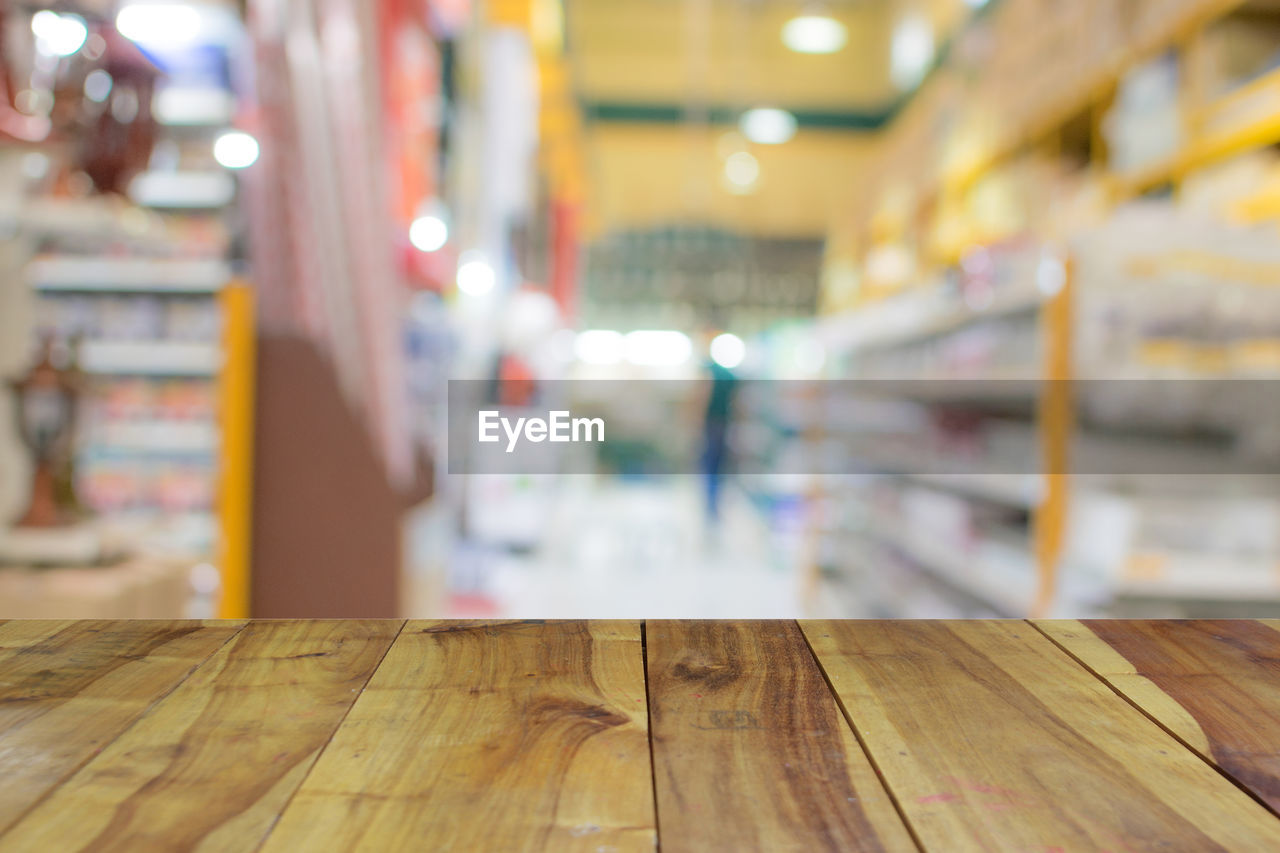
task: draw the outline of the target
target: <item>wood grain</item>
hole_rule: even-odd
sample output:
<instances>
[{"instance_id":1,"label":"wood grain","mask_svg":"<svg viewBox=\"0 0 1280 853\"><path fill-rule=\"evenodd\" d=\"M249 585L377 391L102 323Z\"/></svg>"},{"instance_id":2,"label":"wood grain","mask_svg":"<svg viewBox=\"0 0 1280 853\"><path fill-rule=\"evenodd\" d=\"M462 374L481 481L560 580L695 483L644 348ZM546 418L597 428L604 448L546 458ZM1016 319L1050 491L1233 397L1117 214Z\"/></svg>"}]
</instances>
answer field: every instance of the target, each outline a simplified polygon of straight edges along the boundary
<instances>
[{"instance_id":1,"label":"wood grain","mask_svg":"<svg viewBox=\"0 0 1280 853\"><path fill-rule=\"evenodd\" d=\"M636 622L491 623L481 624L410 622L268 839L265 851L328 850L653 850L655 834L640 627Z\"/></svg>"},{"instance_id":2,"label":"wood grain","mask_svg":"<svg viewBox=\"0 0 1280 853\"><path fill-rule=\"evenodd\" d=\"M21 815L90 759L241 629L241 623L130 621L95 622L19 621L0 622L0 833L11 826Z\"/></svg>"},{"instance_id":3,"label":"wood grain","mask_svg":"<svg viewBox=\"0 0 1280 853\"><path fill-rule=\"evenodd\" d=\"M401 626L399 621L254 622L247 626L168 695L1 838L0 849L130 851L190 849L211 850L252 850L260 841L357 696Z\"/></svg>"},{"instance_id":4,"label":"wood grain","mask_svg":"<svg viewBox=\"0 0 1280 853\"><path fill-rule=\"evenodd\" d=\"M655 781L663 849L668 851L737 850L809 850L905 851L917 849L841 713L795 622L649 622L646 627Z\"/></svg>"},{"instance_id":5,"label":"wood grain","mask_svg":"<svg viewBox=\"0 0 1280 853\"><path fill-rule=\"evenodd\" d=\"M1243 620L1166 621L1090 620L1084 622L1038 621L1036 626L1170 731L1276 810L1280 810L1280 632L1260 622Z\"/></svg>"},{"instance_id":6,"label":"wood grain","mask_svg":"<svg viewBox=\"0 0 1280 853\"><path fill-rule=\"evenodd\" d=\"M919 838L928 849L952 851L1022 850L1049 851L1243 851L1280 849L1280 820L1149 720L1026 622L811 622L802 625L843 706Z\"/></svg>"}]
</instances>

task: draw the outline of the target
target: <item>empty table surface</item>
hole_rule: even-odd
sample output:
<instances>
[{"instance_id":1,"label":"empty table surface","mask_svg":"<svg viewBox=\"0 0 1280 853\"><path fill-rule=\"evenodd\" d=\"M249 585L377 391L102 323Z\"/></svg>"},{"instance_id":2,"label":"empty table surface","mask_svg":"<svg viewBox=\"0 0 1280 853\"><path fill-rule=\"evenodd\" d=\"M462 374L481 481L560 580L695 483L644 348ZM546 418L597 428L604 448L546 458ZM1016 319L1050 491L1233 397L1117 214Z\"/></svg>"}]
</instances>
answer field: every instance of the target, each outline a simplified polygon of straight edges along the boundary
<instances>
[{"instance_id":1,"label":"empty table surface","mask_svg":"<svg viewBox=\"0 0 1280 853\"><path fill-rule=\"evenodd\" d=\"M1280 625L1262 621L461 622L353 620L205 622L0 621L0 850L626 850L1109 851L1280 851Z\"/></svg>"}]
</instances>

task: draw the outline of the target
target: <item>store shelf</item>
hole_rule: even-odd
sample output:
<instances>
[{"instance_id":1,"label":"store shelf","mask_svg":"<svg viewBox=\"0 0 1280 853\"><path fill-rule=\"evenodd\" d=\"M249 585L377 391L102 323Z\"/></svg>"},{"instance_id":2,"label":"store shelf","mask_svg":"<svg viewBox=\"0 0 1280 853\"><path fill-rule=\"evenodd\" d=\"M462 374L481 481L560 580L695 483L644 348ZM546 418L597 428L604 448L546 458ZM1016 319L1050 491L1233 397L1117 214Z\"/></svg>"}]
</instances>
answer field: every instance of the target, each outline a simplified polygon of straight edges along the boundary
<instances>
[{"instance_id":1,"label":"store shelf","mask_svg":"<svg viewBox=\"0 0 1280 853\"><path fill-rule=\"evenodd\" d=\"M222 354L215 344L160 341L87 341L82 345L80 353L80 366L86 373L126 375L194 376L214 376L220 367Z\"/></svg>"},{"instance_id":2,"label":"store shelf","mask_svg":"<svg viewBox=\"0 0 1280 853\"><path fill-rule=\"evenodd\" d=\"M938 289L912 292L864 308L824 318L817 332L830 347L848 352L860 352L903 345L961 329L973 323L1037 310L1044 303L1045 294L1033 285L1010 289L995 297L989 305L982 307L958 305L955 297Z\"/></svg>"},{"instance_id":3,"label":"store shelf","mask_svg":"<svg viewBox=\"0 0 1280 853\"><path fill-rule=\"evenodd\" d=\"M1217 602L1280 603L1280 565L1257 560L1235 559L1212 555L1167 553L1159 555L1161 571L1149 578L1126 578L1116 581L1112 587L1113 597L1155 600L1184 600Z\"/></svg>"},{"instance_id":4,"label":"store shelf","mask_svg":"<svg viewBox=\"0 0 1280 853\"><path fill-rule=\"evenodd\" d=\"M961 495L977 498L994 503L1024 509L1032 509L1039 505L1043 488L1043 479L1035 475L1001 474L934 474L912 473L903 475L911 481Z\"/></svg>"},{"instance_id":5,"label":"store shelf","mask_svg":"<svg viewBox=\"0 0 1280 853\"><path fill-rule=\"evenodd\" d=\"M1194 168L1252 150L1280 142L1280 69L1274 69L1253 79L1211 104L1204 114L1205 133L1188 154L1184 164L1186 168Z\"/></svg>"},{"instance_id":6,"label":"store shelf","mask_svg":"<svg viewBox=\"0 0 1280 853\"><path fill-rule=\"evenodd\" d=\"M873 528L860 533L891 547L902 554L923 571L950 587L984 604L1000 615L1011 618L1024 616L1029 612L1031 604L1030 585L1026 596L1019 595L1009 585L994 578L996 570L982 564L978 558L966 555L946 545L913 535L900 524L889 520L878 520ZM1033 562L1029 552L1027 558L1028 585L1034 578Z\"/></svg>"},{"instance_id":7,"label":"store shelf","mask_svg":"<svg viewBox=\"0 0 1280 853\"><path fill-rule=\"evenodd\" d=\"M163 294L167 293L190 294L216 293L230 279L232 272L229 264L220 260L178 260L141 258L77 257L49 257L37 260L28 266L28 275L34 288L43 292L94 292Z\"/></svg>"},{"instance_id":8,"label":"store shelf","mask_svg":"<svg viewBox=\"0 0 1280 853\"><path fill-rule=\"evenodd\" d=\"M898 398L923 402L948 403L1000 403L1033 402L1043 395L1046 381L1034 371L1024 369L1012 370L985 370L973 373L925 373L913 375L873 375L857 377L861 379L898 383L894 386Z\"/></svg>"},{"instance_id":9,"label":"store shelf","mask_svg":"<svg viewBox=\"0 0 1280 853\"><path fill-rule=\"evenodd\" d=\"M915 456L890 469L901 492L917 486L945 493L969 515L952 536L910 517L910 532L874 519L864 535L886 543L924 571L1005 613L1048 612L1104 612L1109 600L1129 600L1111 612L1192 612L1199 606L1280 604L1280 565L1271 565L1279 541L1260 520L1246 547L1223 518L1243 526L1241 513L1206 495L1208 480L1263 473L1245 451L1261 442L1262 401L1227 402L1219 381L1191 394L1191 379L1270 378L1280 305L1274 294L1277 152L1280 141L1280 68L1271 68L1226 92L1229 74L1274 62L1276 10L1249 3L1251 17L1222 20L1245 5L1237 0L1181 0L1175 3L1096 4L1060 15L1052 3L1015 0L992 8L982 63L942 62L937 85L893 120L874 180L854 213L833 232L828 306L856 306L817 321L834 379L893 378L895 393L951 410L953 401L996 411L990 422L1026 424L1035 440L1011 446L1028 460L976 466L1005 475L924 473L950 470ZM967 311L961 300L998 284L1035 284L1034 256L1016 254L1037 243L1064 251L1068 299L1046 301L1028 289L982 311ZM1168 553L1159 571L1126 573L1123 550L1139 545L1152 549L1204 547L1204 553ZM1111 529L1079 521L1087 487L1126 507ZM1017 579L1012 553L969 545L965 533L988 534L1001 545L1007 528L1027 553L1027 587ZM1168 521L1147 506L1169 496L1176 487L1213 507ZM862 518L868 487L854 485L850 493L826 492L833 519ZM941 438L989 435L956 412L941 411L936 432ZM1047 395L1049 378L1144 380L1130 385L1080 381ZM1080 477L1007 476L1046 465L1070 469ZM1040 317L982 322L1044 304ZM879 267L877 251L900 251L902 263ZM1126 205L1168 187L1178 191ZM857 301L893 289L885 299Z\"/></svg>"},{"instance_id":10,"label":"store shelf","mask_svg":"<svg viewBox=\"0 0 1280 853\"><path fill-rule=\"evenodd\" d=\"M1185 155L1181 154L1129 172L1115 173L1109 176L1110 190L1113 199L1117 202L1135 198L1172 182L1184 171Z\"/></svg>"},{"instance_id":11,"label":"store shelf","mask_svg":"<svg viewBox=\"0 0 1280 853\"><path fill-rule=\"evenodd\" d=\"M1171 600L1265 604L1280 603L1280 585L1271 580L1251 579L1234 579L1226 584L1217 576L1201 579L1190 579L1172 583L1168 581L1136 582L1126 582L1113 588L1114 597L1119 599Z\"/></svg>"},{"instance_id":12,"label":"store shelf","mask_svg":"<svg viewBox=\"0 0 1280 853\"><path fill-rule=\"evenodd\" d=\"M204 128L221 129L231 124L235 116L235 100L233 94L218 86L169 85L157 91L153 108L158 122L170 128Z\"/></svg>"},{"instance_id":13,"label":"store shelf","mask_svg":"<svg viewBox=\"0 0 1280 853\"><path fill-rule=\"evenodd\" d=\"M167 454L212 453L218 446L218 432L214 422L197 420L188 421L153 420L149 421L127 421L106 424L92 435L89 445L117 452Z\"/></svg>"},{"instance_id":14,"label":"store shelf","mask_svg":"<svg viewBox=\"0 0 1280 853\"><path fill-rule=\"evenodd\" d=\"M139 175L131 182L128 192L131 200L144 207L180 210L219 209L231 203L235 196L236 186L234 178L228 172L213 172L175 171L171 172L146 172Z\"/></svg>"},{"instance_id":15,"label":"store shelf","mask_svg":"<svg viewBox=\"0 0 1280 853\"><path fill-rule=\"evenodd\" d=\"M55 198L27 199L15 217L9 217L0 211L0 228L18 230L34 236L70 239L111 239L123 241L136 248L144 246L156 250L163 250L172 246L172 240L165 232L163 224L137 208L117 198L92 197L85 199Z\"/></svg>"},{"instance_id":16,"label":"store shelf","mask_svg":"<svg viewBox=\"0 0 1280 853\"><path fill-rule=\"evenodd\" d=\"M1180 180L1196 170L1205 168L1238 155L1280 143L1280 68L1262 75L1214 102L1205 109L1200 123L1205 129L1175 155L1128 174L1113 175L1111 179L1113 196L1119 202Z\"/></svg>"},{"instance_id":17,"label":"store shelf","mask_svg":"<svg viewBox=\"0 0 1280 853\"><path fill-rule=\"evenodd\" d=\"M1177 9L1159 14L1160 25L1148 28L1146 33L1136 33L1127 48L1109 56L1093 57L1079 66L1079 72L1061 78L1057 90L1038 91L1034 109L1005 111L1010 115L1023 115L1022 121L1005 128L980 151L941 171L925 195L931 198L942 192L961 194L968 191L984 177L1084 111L1104 106L1114 94L1116 81L1138 65L1186 42L1187 35L1245 5L1245 0L1187 0ZM1176 180L1189 169L1207 165L1209 161L1280 140L1280 127L1259 134L1261 127L1233 129L1231 134L1207 138L1184 152L1128 174L1111 176L1113 198L1119 202ZM1205 110L1209 125L1227 104L1236 105L1268 88L1280 89L1268 73L1213 103ZM1089 44L1090 39L1070 39L1082 46ZM1081 16L1085 22L1094 11L1087 8ZM1098 4L1098 9L1104 10L1111 4ZM1055 29L1051 24L1045 31L1052 34ZM1069 48L1068 55L1079 48Z\"/></svg>"}]
</instances>

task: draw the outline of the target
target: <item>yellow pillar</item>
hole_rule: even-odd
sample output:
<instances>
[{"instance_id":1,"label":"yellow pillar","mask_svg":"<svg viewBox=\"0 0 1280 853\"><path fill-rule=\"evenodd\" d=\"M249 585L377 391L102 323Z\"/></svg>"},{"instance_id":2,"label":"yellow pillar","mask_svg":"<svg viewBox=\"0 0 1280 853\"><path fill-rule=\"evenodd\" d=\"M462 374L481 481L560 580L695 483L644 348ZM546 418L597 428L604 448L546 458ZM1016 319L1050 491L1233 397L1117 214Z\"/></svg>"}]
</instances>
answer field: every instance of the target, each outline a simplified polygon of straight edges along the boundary
<instances>
[{"instance_id":1,"label":"yellow pillar","mask_svg":"<svg viewBox=\"0 0 1280 853\"><path fill-rule=\"evenodd\" d=\"M220 619L248 618L251 613L250 590L250 555L255 367L254 293L251 287L243 281L232 281L221 292L223 320L223 363L220 375L218 397L220 432L218 515L219 527L218 564L222 587L217 614Z\"/></svg>"},{"instance_id":2,"label":"yellow pillar","mask_svg":"<svg viewBox=\"0 0 1280 853\"><path fill-rule=\"evenodd\" d=\"M1034 515L1033 546L1038 576L1037 590L1031 613L1035 617L1046 616L1051 612L1057 589L1058 568L1064 541L1069 499L1069 449L1074 423L1074 399L1072 391L1072 299L1073 271L1071 262L1067 260L1063 284L1044 306L1042 315L1043 337L1045 348L1044 389L1039 402L1038 423L1045 488Z\"/></svg>"}]
</instances>

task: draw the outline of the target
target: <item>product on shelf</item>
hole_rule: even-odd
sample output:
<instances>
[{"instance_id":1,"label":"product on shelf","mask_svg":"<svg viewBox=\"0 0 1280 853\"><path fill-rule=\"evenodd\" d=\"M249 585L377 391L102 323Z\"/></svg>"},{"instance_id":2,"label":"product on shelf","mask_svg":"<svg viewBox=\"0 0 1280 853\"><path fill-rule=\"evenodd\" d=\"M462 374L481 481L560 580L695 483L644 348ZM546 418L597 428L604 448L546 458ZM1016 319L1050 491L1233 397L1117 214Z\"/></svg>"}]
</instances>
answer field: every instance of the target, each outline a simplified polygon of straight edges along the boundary
<instances>
[{"instance_id":1,"label":"product on shelf","mask_svg":"<svg viewBox=\"0 0 1280 853\"><path fill-rule=\"evenodd\" d=\"M832 379L962 380L956 393L921 402L938 413L888 434L865 431L857 447L883 480L817 479L820 507L836 516L866 515L860 535L893 557L877 562L830 543L834 523L817 527L834 591L840 573L866 581L875 564L897 580L867 581L912 614L946 599L959 615L980 607L1024 616L1039 598L1036 584L1057 569L1051 605L1059 612L1174 614L1212 606L1280 609L1280 551L1275 540L1280 452L1280 406L1267 384L1280 378L1280 156L1280 15L1275 3L1166 0L1065 4L1044 0L1006 0L975 21L932 77L894 119L855 210L836 226L822 305L839 310L817 323ZM1028 513L1013 541L974 523L992 506ZM1031 380L1003 399L974 390L1012 377ZM1065 463L1069 477L1042 476L1050 453ZM993 555L1012 541L1020 558L1003 561ZM1002 301L1021 287L1027 302ZM1012 602L998 593L1020 589Z\"/></svg>"}]
</instances>

